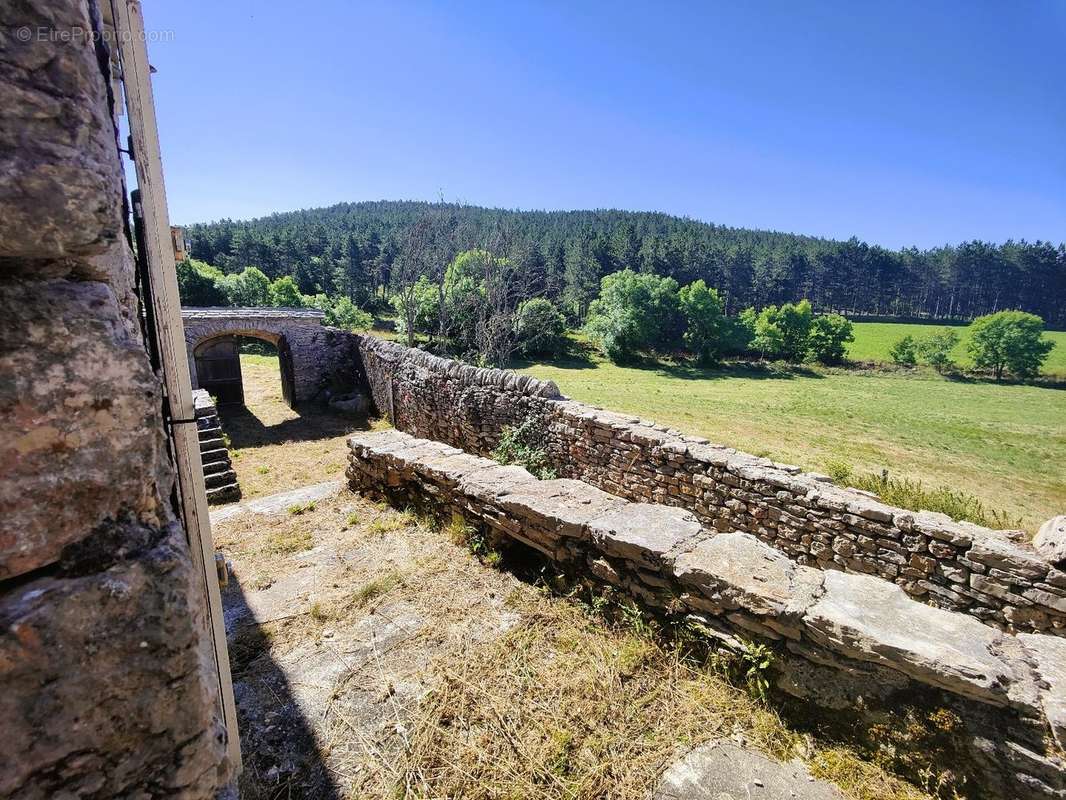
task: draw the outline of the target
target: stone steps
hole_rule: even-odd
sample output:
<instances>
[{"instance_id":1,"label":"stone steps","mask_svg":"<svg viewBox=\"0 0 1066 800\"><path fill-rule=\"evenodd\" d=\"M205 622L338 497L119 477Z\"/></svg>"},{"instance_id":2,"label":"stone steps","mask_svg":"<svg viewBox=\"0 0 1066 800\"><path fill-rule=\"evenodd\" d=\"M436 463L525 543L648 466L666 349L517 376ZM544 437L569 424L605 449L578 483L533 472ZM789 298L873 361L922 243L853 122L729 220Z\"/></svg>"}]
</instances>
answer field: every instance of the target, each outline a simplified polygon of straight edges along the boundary
<instances>
[{"instance_id":1,"label":"stone steps","mask_svg":"<svg viewBox=\"0 0 1066 800\"><path fill-rule=\"evenodd\" d=\"M210 450L201 450L201 460L204 465L211 463L222 462L230 463L228 450L222 448Z\"/></svg>"},{"instance_id":2,"label":"stone steps","mask_svg":"<svg viewBox=\"0 0 1066 800\"><path fill-rule=\"evenodd\" d=\"M232 483L236 483L237 479L236 474L232 469L226 469L222 471L205 475L205 484L206 488L211 489L218 488Z\"/></svg>"},{"instance_id":3,"label":"stone steps","mask_svg":"<svg viewBox=\"0 0 1066 800\"><path fill-rule=\"evenodd\" d=\"M193 394L197 421L198 437L208 502L214 504L233 502L241 498L241 490L230 457L216 407L207 392L203 390L195 390Z\"/></svg>"},{"instance_id":4,"label":"stone steps","mask_svg":"<svg viewBox=\"0 0 1066 800\"><path fill-rule=\"evenodd\" d=\"M241 490L239 484L235 482L218 487L207 489L207 496L209 504L218 504L234 502L240 499L241 495Z\"/></svg>"},{"instance_id":5,"label":"stone steps","mask_svg":"<svg viewBox=\"0 0 1066 800\"><path fill-rule=\"evenodd\" d=\"M222 439L222 431L221 427L216 425L209 428L200 428L198 431L199 441L203 442L204 441L214 439Z\"/></svg>"},{"instance_id":6,"label":"stone steps","mask_svg":"<svg viewBox=\"0 0 1066 800\"><path fill-rule=\"evenodd\" d=\"M226 459L205 463L203 465L203 469L205 476L212 475L228 471L232 472L230 460Z\"/></svg>"}]
</instances>

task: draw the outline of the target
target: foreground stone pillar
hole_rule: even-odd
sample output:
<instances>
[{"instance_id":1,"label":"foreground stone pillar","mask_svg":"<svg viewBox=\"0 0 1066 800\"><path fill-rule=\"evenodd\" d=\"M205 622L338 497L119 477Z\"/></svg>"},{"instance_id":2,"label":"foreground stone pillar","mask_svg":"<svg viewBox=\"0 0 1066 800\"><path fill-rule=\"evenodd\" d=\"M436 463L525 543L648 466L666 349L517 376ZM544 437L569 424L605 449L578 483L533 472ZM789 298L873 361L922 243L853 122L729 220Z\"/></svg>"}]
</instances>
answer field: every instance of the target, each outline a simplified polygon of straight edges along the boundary
<instances>
[{"instance_id":1,"label":"foreground stone pillar","mask_svg":"<svg viewBox=\"0 0 1066 800\"><path fill-rule=\"evenodd\" d=\"M183 529L172 505L174 477L164 437L159 380L149 364L133 291L135 270L123 221L123 177L108 94L107 53L95 47L91 35L99 9L83 0L11 0L0 13L0 103L6 120L0 128L0 607L0 711L5 739L0 751L0 797L129 796L212 798L231 779L218 697L218 682L202 591Z\"/></svg>"}]
</instances>

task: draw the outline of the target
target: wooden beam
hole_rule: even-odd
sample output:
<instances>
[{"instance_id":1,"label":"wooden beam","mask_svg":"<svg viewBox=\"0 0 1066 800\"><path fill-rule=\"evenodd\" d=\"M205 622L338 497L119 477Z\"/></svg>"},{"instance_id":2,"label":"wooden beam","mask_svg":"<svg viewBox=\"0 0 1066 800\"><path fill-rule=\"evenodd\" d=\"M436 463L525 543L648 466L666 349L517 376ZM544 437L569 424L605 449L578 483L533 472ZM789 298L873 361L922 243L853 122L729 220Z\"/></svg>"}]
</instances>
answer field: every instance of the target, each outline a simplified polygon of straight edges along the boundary
<instances>
[{"instance_id":1,"label":"wooden beam","mask_svg":"<svg viewBox=\"0 0 1066 800\"><path fill-rule=\"evenodd\" d=\"M160 149L140 0L110 0L116 28L138 186L142 200L147 263L149 268L153 306L162 363L165 397L173 421L171 430L184 523L194 564L202 579L218 675L222 712L228 735L228 754L237 773L241 770L240 745L223 616L193 401L165 192Z\"/></svg>"}]
</instances>

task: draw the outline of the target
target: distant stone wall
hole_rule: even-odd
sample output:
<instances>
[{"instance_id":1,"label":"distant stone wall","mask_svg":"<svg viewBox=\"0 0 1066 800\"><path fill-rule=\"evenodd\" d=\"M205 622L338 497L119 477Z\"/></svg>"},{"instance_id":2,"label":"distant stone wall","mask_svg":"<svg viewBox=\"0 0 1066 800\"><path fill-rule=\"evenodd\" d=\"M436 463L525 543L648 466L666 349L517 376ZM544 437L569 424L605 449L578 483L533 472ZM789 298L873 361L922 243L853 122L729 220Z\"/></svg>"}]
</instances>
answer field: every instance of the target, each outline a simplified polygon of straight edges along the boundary
<instances>
[{"instance_id":1,"label":"distant stone wall","mask_svg":"<svg viewBox=\"0 0 1066 800\"><path fill-rule=\"evenodd\" d=\"M937 607L965 612L994 626L1066 635L1066 571L1042 558L1030 545L1010 539L1006 534L970 524L954 522L944 515L892 508L861 492L834 486L827 478L736 451L636 417L605 411L563 398L555 385L506 371L478 369L366 335L360 335L360 366L377 409L401 430L487 456L497 446L503 429L532 418L544 431L544 446L559 476L577 478L622 498L682 507L693 512L702 523L720 530L750 532L801 564L878 576L900 585L907 594Z\"/></svg>"},{"instance_id":2,"label":"distant stone wall","mask_svg":"<svg viewBox=\"0 0 1066 800\"><path fill-rule=\"evenodd\" d=\"M351 436L348 476L351 489L397 504L428 510L446 519L457 516L503 543L514 539L538 550L573 574L589 576L621 590L662 614L696 623L734 649L743 650L747 639L761 640L774 646L773 675L780 690L824 708L879 720L912 704L928 712L943 707L962 721L949 746L935 756L958 776L964 776L973 797L1013 799L1066 797L1066 765L1061 756L1066 737L1066 640L1042 634L1006 634L963 614L937 609L908 598L900 588L880 578L801 566L749 533L706 530L692 513L676 507L630 502L573 479L538 480L518 466L503 466L444 444L389 430Z\"/></svg>"},{"instance_id":3,"label":"distant stone wall","mask_svg":"<svg viewBox=\"0 0 1066 800\"><path fill-rule=\"evenodd\" d=\"M174 477L164 437L160 385L146 354L134 291L134 265L124 230L123 175L108 94L107 61L85 33L94 29L95 2L11 0L1 13L0 97L4 118L0 133L0 463L0 798L117 797L213 798L229 777L213 650L207 630L202 578L196 571L184 532L171 507ZM20 37L18 31L53 31L55 36Z\"/></svg>"},{"instance_id":4,"label":"distant stone wall","mask_svg":"<svg viewBox=\"0 0 1066 800\"><path fill-rule=\"evenodd\" d=\"M320 399L337 379L339 366L352 363L350 352L354 341L348 333L335 328L323 326L324 312L313 309L258 308L182 308L188 359L194 388L198 388L194 351L199 345L221 336L244 336L261 339L278 347L285 398L292 406Z\"/></svg>"}]
</instances>

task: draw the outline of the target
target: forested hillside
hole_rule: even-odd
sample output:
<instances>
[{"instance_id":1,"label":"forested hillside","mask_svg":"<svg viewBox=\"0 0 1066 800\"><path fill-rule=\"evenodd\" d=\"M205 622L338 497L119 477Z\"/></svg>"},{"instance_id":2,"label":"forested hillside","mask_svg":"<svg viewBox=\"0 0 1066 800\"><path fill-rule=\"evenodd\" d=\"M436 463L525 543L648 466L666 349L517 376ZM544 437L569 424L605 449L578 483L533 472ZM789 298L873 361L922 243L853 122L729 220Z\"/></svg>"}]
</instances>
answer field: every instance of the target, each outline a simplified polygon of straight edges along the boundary
<instances>
[{"instance_id":1,"label":"forested hillside","mask_svg":"<svg viewBox=\"0 0 1066 800\"><path fill-rule=\"evenodd\" d=\"M582 317L599 290L600 277L626 267L673 277L682 285L701 279L720 290L730 314L745 308L809 298L817 310L861 315L963 320L1007 308L1018 308L1038 314L1053 328L1066 328L1066 244L1011 242L998 246L977 241L927 250L889 250L853 239L845 241L714 225L658 213L609 210L559 212L513 211L466 206L447 207L458 223L459 248L485 246L494 241L531 278L529 291L556 299L574 318ZM283 213L248 221L225 220L187 227L193 257L232 272L255 265L272 278L291 274L304 294L345 294L360 305L389 282L390 271L401 250L404 233L429 209L430 203L381 201L339 204L331 207Z\"/></svg>"}]
</instances>

